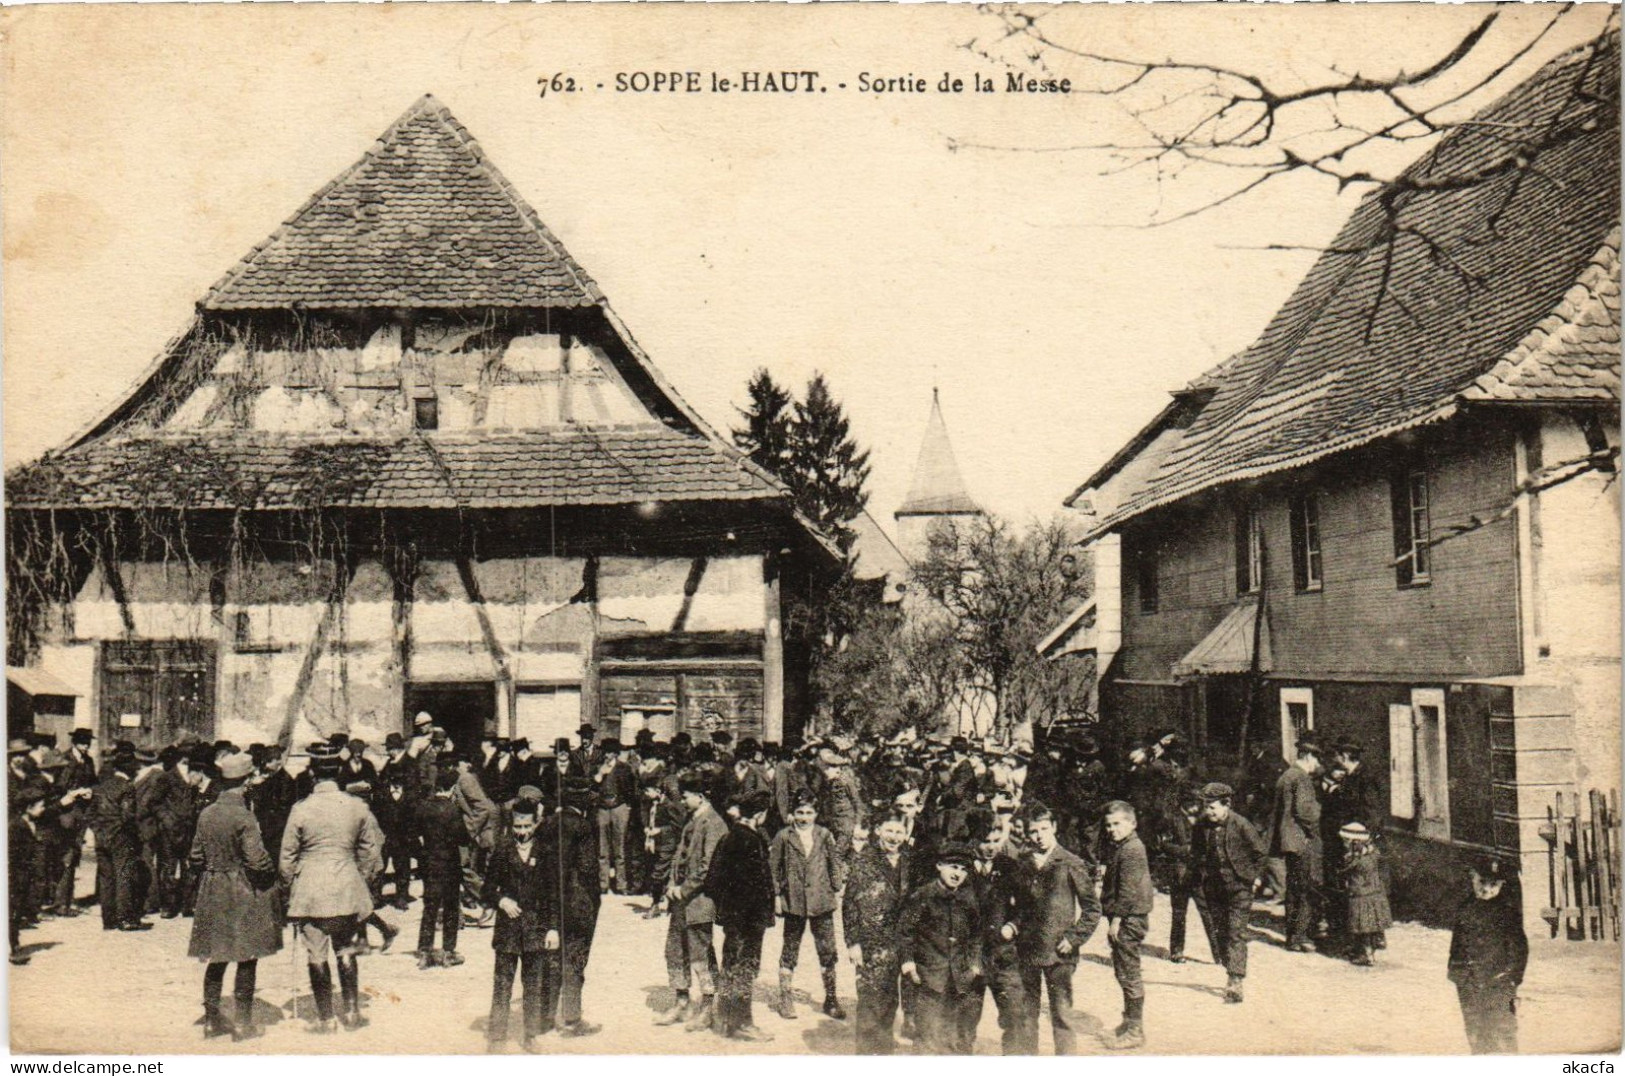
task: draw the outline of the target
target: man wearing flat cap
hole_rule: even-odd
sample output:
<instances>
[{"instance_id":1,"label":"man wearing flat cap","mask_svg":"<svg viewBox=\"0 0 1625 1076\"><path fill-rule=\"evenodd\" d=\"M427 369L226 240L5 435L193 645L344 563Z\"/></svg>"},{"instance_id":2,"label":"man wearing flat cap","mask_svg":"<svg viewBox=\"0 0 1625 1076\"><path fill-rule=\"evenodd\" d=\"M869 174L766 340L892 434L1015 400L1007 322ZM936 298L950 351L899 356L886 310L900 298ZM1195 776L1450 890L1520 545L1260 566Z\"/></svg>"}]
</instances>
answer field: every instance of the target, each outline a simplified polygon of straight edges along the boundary
<instances>
[{"instance_id":1,"label":"man wearing flat cap","mask_svg":"<svg viewBox=\"0 0 1625 1076\"><path fill-rule=\"evenodd\" d=\"M1320 770L1320 748L1304 738L1297 743L1294 763L1283 772L1276 782L1270 829L1270 854L1282 857L1286 867L1285 933L1288 950L1299 952L1312 952L1314 947L1308 935L1319 919L1319 886L1321 878L1322 846L1320 829L1321 807L1314 777Z\"/></svg>"},{"instance_id":2,"label":"man wearing flat cap","mask_svg":"<svg viewBox=\"0 0 1625 1076\"><path fill-rule=\"evenodd\" d=\"M1262 869L1267 843L1252 824L1232 807L1234 792L1227 784L1212 782L1201 788L1202 821L1192 832L1189 880L1207 914L1202 917L1214 958L1225 966L1227 974L1225 1002L1234 1004L1243 1001L1243 982L1247 973L1247 940L1253 885Z\"/></svg>"}]
</instances>

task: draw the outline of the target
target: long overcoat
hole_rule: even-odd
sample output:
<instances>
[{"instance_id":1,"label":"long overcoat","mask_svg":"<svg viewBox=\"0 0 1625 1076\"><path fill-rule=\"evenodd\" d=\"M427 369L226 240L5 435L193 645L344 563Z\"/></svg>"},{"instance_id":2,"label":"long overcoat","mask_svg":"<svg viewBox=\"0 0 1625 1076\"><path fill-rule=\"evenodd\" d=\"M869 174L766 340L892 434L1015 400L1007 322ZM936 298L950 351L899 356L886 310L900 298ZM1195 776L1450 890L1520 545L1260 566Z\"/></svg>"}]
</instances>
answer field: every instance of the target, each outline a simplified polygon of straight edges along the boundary
<instances>
[{"instance_id":1,"label":"long overcoat","mask_svg":"<svg viewBox=\"0 0 1625 1076\"><path fill-rule=\"evenodd\" d=\"M200 815L189 858L200 875L188 955L209 963L253 961L276 953L283 947L275 862L263 844L259 824L247 805L243 788L228 789Z\"/></svg>"},{"instance_id":2,"label":"long overcoat","mask_svg":"<svg viewBox=\"0 0 1625 1076\"><path fill-rule=\"evenodd\" d=\"M289 817L280 852L280 871L291 887L287 914L291 918L355 917L362 920L374 911L368 881L382 870L382 835L377 822L363 800L340 791L331 780L319 781L310 795L294 806Z\"/></svg>"},{"instance_id":3,"label":"long overcoat","mask_svg":"<svg viewBox=\"0 0 1625 1076\"><path fill-rule=\"evenodd\" d=\"M845 862L836 854L833 837L827 829L815 824L812 828L811 852L805 851L794 826L786 826L774 837L770 849L770 862L775 892L782 900L785 913L796 916L809 917L833 913L837 905L837 893L845 884Z\"/></svg>"}]
</instances>

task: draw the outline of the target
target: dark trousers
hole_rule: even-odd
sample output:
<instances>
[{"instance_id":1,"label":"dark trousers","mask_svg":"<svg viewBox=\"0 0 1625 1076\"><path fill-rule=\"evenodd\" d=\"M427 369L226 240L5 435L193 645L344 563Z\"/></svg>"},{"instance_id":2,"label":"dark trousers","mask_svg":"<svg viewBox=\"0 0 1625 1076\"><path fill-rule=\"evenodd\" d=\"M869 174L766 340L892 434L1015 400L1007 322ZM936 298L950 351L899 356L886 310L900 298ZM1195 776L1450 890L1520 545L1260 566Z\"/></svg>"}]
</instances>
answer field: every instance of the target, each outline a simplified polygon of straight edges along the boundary
<instances>
[{"instance_id":1,"label":"dark trousers","mask_svg":"<svg viewBox=\"0 0 1625 1076\"><path fill-rule=\"evenodd\" d=\"M1251 910L1251 894L1249 890L1229 887L1221 881L1204 886L1198 900L1198 910L1209 933L1209 940L1215 959L1224 965L1228 974L1239 979L1245 977L1247 972L1247 943L1249 931L1248 922Z\"/></svg>"},{"instance_id":2,"label":"dark trousers","mask_svg":"<svg viewBox=\"0 0 1625 1076\"><path fill-rule=\"evenodd\" d=\"M1168 948L1170 957L1184 955L1187 931L1188 913L1191 903L1195 904L1215 962L1220 960L1214 940L1214 934L1208 908L1200 893L1187 882L1177 883L1170 888L1170 931Z\"/></svg>"},{"instance_id":3,"label":"dark trousers","mask_svg":"<svg viewBox=\"0 0 1625 1076\"><path fill-rule=\"evenodd\" d=\"M895 951L866 947L863 952L864 964L856 970L856 1052L861 1055L892 1055L896 1046L893 1030L899 1005L899 962Z\"/></svg>"},{"instance_id":4,"label":"dark trousers","mask_svg":"<svg viewBox=\"0 0 1625 1076\"><path fill-rule=\"evenodd\" d=\"M1125 1017L1130 1020L1139 1020L1143 1006L1145 994L1141 963L1141 947L1148 930L1148 916L1133 915L1120 917L1116 937L1109 939L1114 973L1125 1000Z\"/></svg>"},{"instance_id":5,"label":"dark trousers","mask_svg":"<svg viewBox=\"0 0 1625 1076\"><path fill-rule=\"evenodd\" d=\"M410 863L410 847L406 839L399 835L386 835L382 851L384 868L378 877L378 891L380 895L387 876L393 886L393 901L405 901L409 895Z\"/></svg>"},{"instance_id":6,"label":"dark trousers","mask_svg":"<svg viewBox=\"0 0 1625 1076\"><path fill-rule=\"evenodd\" d=\"M1004 1056L1030 1055L1036 1052L1036 1025L1029 1023L1019 962L1013 955L1005 960L991 955L985 963L983 988L974 992L974 1005L968 1005L962 1013L965 1022L961 1026L961 1040L966 1048L960 1052L970 1052L980 1022L986 995L991 994L998 1013L998 1022L1001 1029L1001 1048Z\"/></svg>"},{"instance_id":7,"label":"dark trousers","mask_svg":"<svg viewBox=\"0 0 1625 1076\"><path fill-rule=\"evenodd\" d=\"M68 909L74 905L76 878L78 869L82 860L84 829L65 830L62 844L58 852L53 901L59 909Z\"/></svg>"},{"instance_id":8,"label":"dark trousers","mask_svg":"<svg viewBox=\"0 0 1625 1076\"><path fill-rule=\"evenodd\" d=\"M419 951L433 950L437 919L441 928L443 948L450 951L456 948L461 915L459 901L460 878L455 874L436 874L425 876L418 946Z\"/></svg>"},{"instance_id":9,"label":"dark trousers","mask_svg":"<svg viewBox=\"0 0 1625 1076\"><path fill-rule=\"evenodd\" d=\"M592 936L572 937L567 933L562 941L561 948L547 953L544 965L543 1018L548 1025L576 1023L583 1018L582 997L585 973L590 953Z\"/></svg>"},{"instance_id":10,"label":"dark trousers","mask_svg":"<svg viewBox=\"0 0 1625 1076\"><path fill-rule=\"evenodd\" d=\"M166 914L179 914L182 910L184 899L184 886L186 878L186 855L162 844L157 850L156 858L155 901L158 910ZM155 902L149 900L149 907Z\"/></svg>"},{"instance_id":11,"label":"dark trousers","mask_svg":"<svg viewBox=\"0 0 1625 1076\"><path fill-rule=\"evenodd\" d=\"M137 884L139 872L139 850L137 846L114 846L107 848L97 847L97 879L101 902L103 927L110 928L140 919L141 908L137 902Z\"/></svg>"},{"instance_id":12,"label":"dark trousers","mask_svg":"<svg viewBox=\"0 0 1625 1076\"><path fill-rule=\"evenodd\" d=\"M939 992L920 986L917 999L919 1028L924 1052L932 1054L969 1054L974 1040L974 1025L970 1038L966 1037L964 1031L970 1009L974 1006L979 1011L981 1003L981 989L960 991L951 988L945 992Z\"/></svg>"},{"instance_id":13,"label":"dark trousers","mask_svg":"<svg viewBox=\"0 0 1625 1076\"><path fill-rule=\"evenodd\" d=\"M710 923L690 925L687 921L686 906L674 902L671 907L665 951L669 982L674 991L687 992L693 986L703 997L714 994L717 967Z\"/></svg>"},{"instance_id":14,"label":"dark trousers","mask_svg":"<svg viewBox=\"0 0 1625 1076\"><path fill-rule=\"evenodd\" d=\"M1308 940L1310 931L1317 923L1319 907L1319 896L1315 874L1317 856L1314 848L1301 853L1288 854L1284 856L1286 868L1285 921L1286 940L1289 945Z\"/></svg>"},{"instance_id":15,"label":"dark trousers","mask_svg":"<svg viewBox=\"0 0 1625 1076\"><path fill-rule=\"evenodd\" d=\"M754 985L760 969L765 926L735 926L724 927L717 999L721 1029L724 1035L753 1024L752 999Z\"/></svg>"},{"instance_id":16,"label":"dark trousers","mask_svg":"<svg viewBox=\"0 0 1625 1076\"><path fill-rule=\"evenodd\" d=\"M1021 970L1022 983L1027 1022L1032 1027L1035 1040L1039 1016L1041 997L1044 991L1048 991L1053 1040L1056 1056L1073 1055L1076 1049L1077 1019L1072 1008L1073 997L1072 979L1076 964L1070 960L1048 965L1023 964Z\"/></svg>"},{"instance_id":17,"label":"dark trousers","mask_svg":"<svg viewBox=\"0 0 1625 1076\"><path fill-rule=\"evenodd\" d=\"M1516 988L1507 982L1485 986L1457 983L1457 991L1471 1052L1475 1054L1508 1054L1517 1052L1516 1015L1513 1007Z\"/></svg>"},{"instance_id":18,"label":"dark trousers","mask_svg":"<svg viewBox=\"0 0 1625 1076\"><path fill-rule=\"evenodd\" d=\"M810 926L815 948L821 967L827 969L834 968L838 961L833 912L809 917L788 914L784 915L783 938L779 966L783 970L792 971L796 968L804 932Z\"/></svg>"},{"instance_id":19,"label":"dark trousers","mask_svg":"<svg viewBox=\"0 0 1625 1076\"><path fill-rule=\"evenodd\" d=\"M524 1036L528 1039L552 1029L544 1021L544 966L547 954L538 950L521 953L497 951L495 957L491 1007L487 1028L487 1039L494 1042L507 1041L511 1001L516 971L521 979Z\"/></svg>"}]
</instances>

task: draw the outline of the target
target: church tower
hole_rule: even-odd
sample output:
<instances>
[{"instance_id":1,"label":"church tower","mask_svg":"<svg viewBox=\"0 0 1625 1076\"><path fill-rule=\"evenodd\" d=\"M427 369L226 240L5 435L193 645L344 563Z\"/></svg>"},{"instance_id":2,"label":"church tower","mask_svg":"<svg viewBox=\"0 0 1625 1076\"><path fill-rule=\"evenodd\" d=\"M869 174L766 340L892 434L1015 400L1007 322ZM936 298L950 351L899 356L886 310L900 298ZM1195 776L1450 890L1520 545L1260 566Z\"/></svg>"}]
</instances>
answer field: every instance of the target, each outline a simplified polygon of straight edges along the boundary
<instances>
[{"instance_id":1,"label":"church tower","mask_svg":"<svg viewBox=\"0 0 1625 1076\"><path fill-rule=\"evenodd\" d=\"M944 523L966 524L984 514L968 494L957 464L943 417L937 391L934 387L932 407L907 499L894 513L901 552L912 563L925 557L932 531Z\"/></svg>"}]
</instances>

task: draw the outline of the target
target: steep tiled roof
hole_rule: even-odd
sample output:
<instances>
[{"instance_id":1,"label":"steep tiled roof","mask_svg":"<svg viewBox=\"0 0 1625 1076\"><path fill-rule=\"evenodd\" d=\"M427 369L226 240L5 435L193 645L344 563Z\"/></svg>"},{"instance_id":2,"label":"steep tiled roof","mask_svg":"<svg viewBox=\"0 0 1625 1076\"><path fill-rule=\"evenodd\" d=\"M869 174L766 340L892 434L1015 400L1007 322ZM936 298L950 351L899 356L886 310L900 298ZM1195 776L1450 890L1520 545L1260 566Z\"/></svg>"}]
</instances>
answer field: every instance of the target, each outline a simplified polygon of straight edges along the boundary
<instances>
[{"instance_id":1,"label":"steep tiled roof","mask_svg":"<svg viewBox=\"0 0 1625 1076\"><path fill-rule=\"evenodd\" d=\"M1594 264L1617 252L1620 193L1619 42L1617 34L1562 56L1442 141L1394 183L1368 196L1255 343L1191 384L1213 394L1158 467L1099 522L1099 534L1144 512L1220 484L1273 474L1448 415L1465 399L1487 399L1519 382L1524 393L1559 384L1577 393L1569 399L1618 399L1618 269ZM1553 316L1574 326L1533 342L1530 331ZM1518 367L1480 384L1504 359Z\"/></svg>"},{"instance_id":2,"label":"steep tiled roof","mask_svg":"<svg viewBox=\"0 0 1625 1076\"><path fill-rule=\"evenodd\" d=\"M1620 280L1620 230L1617 226L1555 310L1536 326L1514 350L1461 394L1466 400L1553 403L1590 400L1619 401L1621 385Z\"/></svg>"},{"instance_id":3,"label":"steep tiled roof","mask_svg":"<svg viewBox=\"0 0 1625 1076\"><path fill-rule=\"evenodd\" d=\"M46 456L7 475L7 498L10 509L167 507L279 509L319 506L390 508L470 508L631 504L652 500L779 499L783 490L751 465L700 437L662 427L479 436L441 433L404 436L394 440L316 440L240 433L106 438Z\"/></svg>"},{"instance_id":4,"label":"steep tiled roof","mask_svg":"<svg viewBox=\"0 0 1625 1076\"><path fill-rule=\"evenodd\" d=\"M593 282L486 157L474 139L437 100L426 94L385 132L369 152L317 194L207 292L200 305L215 310L278 308L302 304L313 307L565 307L593 305L603 298Z\"/></svg>"}]
</instances>

